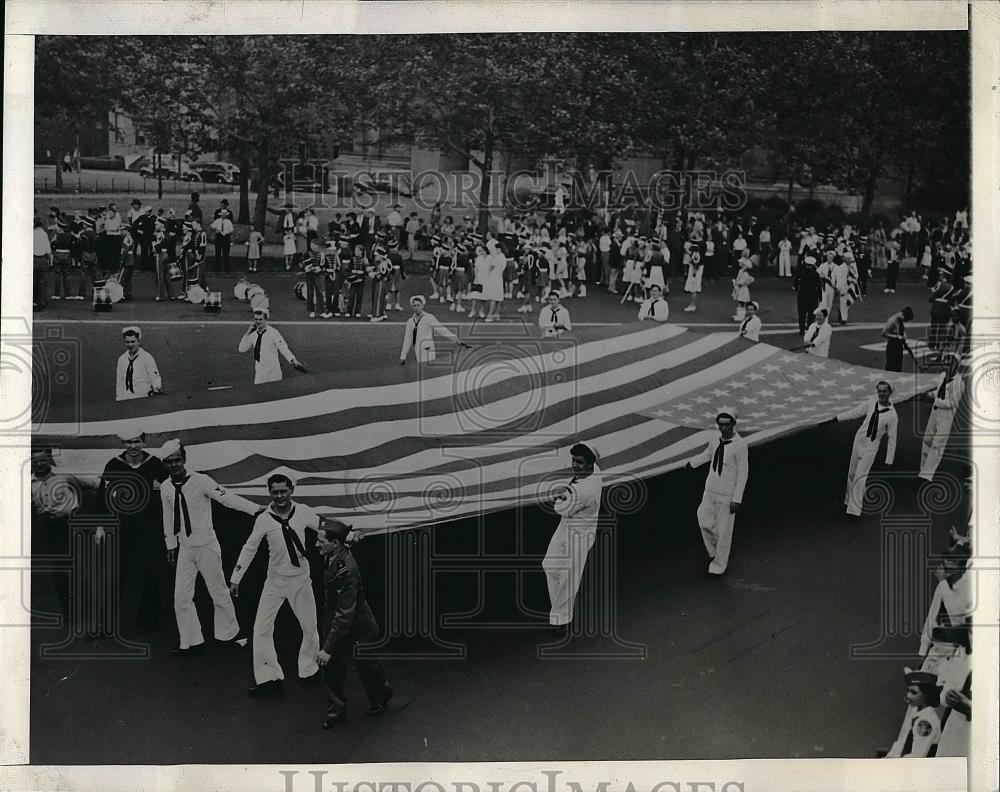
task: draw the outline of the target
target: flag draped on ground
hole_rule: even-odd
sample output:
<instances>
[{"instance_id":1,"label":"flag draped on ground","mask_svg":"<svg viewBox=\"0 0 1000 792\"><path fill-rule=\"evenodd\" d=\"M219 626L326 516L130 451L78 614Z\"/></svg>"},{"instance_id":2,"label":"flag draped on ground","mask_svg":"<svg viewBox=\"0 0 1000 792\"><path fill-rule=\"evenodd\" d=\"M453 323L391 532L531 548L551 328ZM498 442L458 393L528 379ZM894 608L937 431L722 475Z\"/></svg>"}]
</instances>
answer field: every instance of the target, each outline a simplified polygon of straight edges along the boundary
<instances>
[{"instance_id":1,"label":"flag draped on ground","mask_svg":"<svg viewBox=\"0 0 1000 792\"><path fill-rule=\"evenodd\" d=\"M35 441L63 448L57 461L65 469L96 473L121 446L115 434L124 429L147 433L147 447L154 452L169 438L179 438L187 448L189 468L207 473L229 489L262 503L266 501L266 478L275 471L289 473L297 483L295 497L323 513L343 517L363 531L395 530L547 501L568 476L569 448L579 440L595 447L609 483L654 476L682 466L715 432L714 417L721 406L740 410L738 429L751 446L828 421L872 395L877 379L892 381L897 402L934 386L912 374L892 374L746 341L733 332L702 334L678 326L634 324L610 328L587 328L571 338L470 336L472 351L441 355L436 363L303 378L236 391L219 391L125 402L80 405L77 420L59 420L59 413L36 418Z\"/></svg>"}]
</instances>

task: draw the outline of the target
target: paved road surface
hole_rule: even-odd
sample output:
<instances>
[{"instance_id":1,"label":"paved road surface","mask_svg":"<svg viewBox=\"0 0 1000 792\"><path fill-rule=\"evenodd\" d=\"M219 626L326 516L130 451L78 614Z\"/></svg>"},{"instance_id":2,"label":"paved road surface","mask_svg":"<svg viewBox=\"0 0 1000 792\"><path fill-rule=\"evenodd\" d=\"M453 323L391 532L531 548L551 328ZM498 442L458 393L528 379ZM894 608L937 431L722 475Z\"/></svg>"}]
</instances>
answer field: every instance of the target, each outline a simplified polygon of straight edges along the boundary
<instances>
[{"instance_id":1,"label":"paved road surface","mask_svg":"<svg viewBox=\"0 0 1000 792\"><path fill-rule=\"evenodd\" d=\"M281 700L250 701L243 690L252 682L249 651L212 650L188 661L170 658L167 634L152 634L149 659L41 659L41 644L54 640L54 630L36 630L31 682L32 763L227 763L624 759L717 759L743 757L866 757L892 741L903 713L901 670L918 644L912 633L873 649L890 657L851 659L851 646L879 643L884 609L891 606L922 618L930 592L919 589L914 601L886 600L883 589L884 522L876 514L848 524L838 508L855 423L826 425L752 450L750 485L737 524L730 572L722 579L709 579L694 515L705 472L677 471L647 482L644 504L637 513L622 517L593 554L578 613L616 614L604 633L575 635L560 651L543 628L547 599L540 562L556 518L536 508L434 527L433 564L451 566L436 581L434 614L482 613L436 629L440 641L460 648L462 658L440 658L441 647L399 638L400 621L390 606L398 579L385 571L389 541L415 542L422 533L366 539L356 551L375 611L390 637L388 652L423 652L425 656L386 660L397 697L382 719L365 718L363 694L354 678L350 682L351 719L333 732L322 731L323 690L291 684ZM234 353L245 310L228 301L221 317L209 317L189 306L131 303L97 322L85 304L63 304L35 317L81 340L85 388L110 390L114 359L120 352L119 326L138 319L171 389L249 385L250 365ZM396 316L390 325L307 322L280 326L294 350L315 365L356 368L395 362L401 331ZM965 524L964 503L930 517L913 479L927 403L901 405L901 434L895 470L878 472L893 488L892 515L910 515L910 532L925 532L932 549L941 549L950 526ZM877 339L878 330L849 328L834 335L834 356L876 366L881 356L858 348ZM625 321L633 311L603 296L570 303L576 320ZM880 320L905 300L922 307L922 290L910 285L893 299L875 293L857 312L860 321ZM773 282L760 288L767 325L789 322L791 294ZM475 553L477 536L484 554L519 559L521 586L511 572L492 572L477 586L489 557L456 562L454 555ZM303 320L304 306L288 296L288 282L275 278L272 302L277 318ZM297 636L290 619L280 619L279 654L292 677ZM229 567L243 535L223 518L219 527ZM722 324L732 304L717 296L696 318ZM253 616L252 584L240 604L241 622L249 629ZM967 466L958 458L946 460L941 473L957 481ZM38 606L53 603L44 579L35 588ZM769 335L767 341L792 347L797 333ZM103 641L83 645L97 654L114 646ZM615 571L612 584L596 574L603 567ZM912 569L915 578L930 586L931 574ZM483 627L500 621L519 627Z\"/></svg>"}]
</instances>

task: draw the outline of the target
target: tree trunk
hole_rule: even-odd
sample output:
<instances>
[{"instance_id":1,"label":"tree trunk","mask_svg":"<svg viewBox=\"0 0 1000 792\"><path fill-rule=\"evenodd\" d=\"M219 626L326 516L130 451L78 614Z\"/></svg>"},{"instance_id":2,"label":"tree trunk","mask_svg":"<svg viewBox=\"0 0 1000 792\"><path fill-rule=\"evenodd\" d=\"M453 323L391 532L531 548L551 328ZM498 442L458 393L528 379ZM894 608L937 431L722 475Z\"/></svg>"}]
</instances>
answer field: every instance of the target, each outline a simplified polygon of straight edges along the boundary
<instances>
[{"instance_id":1,"label":"tree trunk","mask_svg":"<svg viewBox=\"0 0 1000 792\"><path fill-rule=\"evenodd\" d=\"M878 169L872 171L866 180L861 211L862 221L865 222L870 218L878 176Z\"/></svg>"},{"instance_id":2,"label":"tree trunk","mask_svg":"<svg viewBox=\"0 0 1000 792\"><path fill-rule=\"evenodd\" d=\"M787 203L790 210L793 205L794 178L795 174L794 169L792 169L789 175L788 186L788 194Z\"/></svg>"},{"instance_id":3,"label":"tree trunk","mask_svg":"<svg viewBox=\"0 0 1000 792\"><path fill-rule=\"evenodd\" d=\"M269 144L265 138L258 146L258 175L257 194L254 215L254 227L264 233L266 221L268 197L267 180L269 169Z\"/></svg>"},{"instance_id":4,"label":"tree trunk","mask_svg":"<svg viewBox=\"0 0 1000 792\"><path fill-rule=\"evenodd\" d=\"M157 152L155 156L157 175L157 194L158 200L162 200L163 194L162 156L162 153Z\"/></svg>"},{"instance_id":5,"label":"tree trunk","mask_svg":"<svg viewBox=\"0 0 1000 792\"><path fill-rule=\"evenodd\" d=\"M494 143L492 127L492 122L485 139L481 173L482 178L480 187L478 217L478 230L479 234L485 234L488 230L490 214L490 197L491 179L494 151ZM491 112L491 123L492 121L492 110Z\"/></svg>"},{"instance_id":6,"label":"tree trunk","mask_svg":"<svg viewBox=\"0 0 1000 792\"><path fill-rule=\"evenodd\" d=\"M56 159L56 165L55 186L56 190L61 191L63 187L62 161L60 156L57 152Z\"/></svg>"},{"instance_id":7,"label":"tree trunk","mask_svg":"<svg viewBox=\"0 0 1000 792\"><path fill-rule=\"evenodd\" d=\"M238 215L236 223L241 224L248 224L250 220L249 193L249 186L251 166L251 160L249 150L246 143L241 143L239 147L240 191ZM259 192L262 188L266 193L266 184L257 186Z\"/></svg>"}]
</instances>

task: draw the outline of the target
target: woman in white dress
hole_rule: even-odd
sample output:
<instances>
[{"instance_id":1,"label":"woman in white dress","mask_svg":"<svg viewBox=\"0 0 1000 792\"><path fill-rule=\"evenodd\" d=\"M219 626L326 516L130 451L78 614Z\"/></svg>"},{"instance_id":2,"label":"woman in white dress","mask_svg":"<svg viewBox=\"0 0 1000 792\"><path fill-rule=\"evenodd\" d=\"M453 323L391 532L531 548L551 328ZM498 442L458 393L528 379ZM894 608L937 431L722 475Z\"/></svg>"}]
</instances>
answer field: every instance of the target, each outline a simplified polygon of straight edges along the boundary
<instances>
[{"instance_id":1,"label":"woman in white dress","mask_svg":"<svg viewBox=\"0 0 1000 792\"><path fill-rule=\"evenodd\" d=\"M468 317L473 318L478 313L479 318L486 319L486 313L484 309L484 305L487 298L485 293L487 281L490 273L491 262L484 244L476 244L475 252L474 273L473 284L470 291L471 305Z\"/></svg>"},{"instance_id":2,"label":"woman in white dress","mask_svg":"<svg viewBox=\"0 0 1000 792\"><path fill-rule=\"evenodd\" d=\"M699 250L692 250L688 257L688 264L687 277L685 285L685 291L690 294L690 300L689 305L684 308L685 312L692 312L696 311L697 296L702 290L702 277L704 268L704 264Z\"/></svg>"},{"instance_id":3,"label":"woman in white dress","mask_svg":"<svg viewBox=\"0 0 1000 792\"><path fill-rule=\"evenodd\" d=\"M489 268L486 275L483 290L483 299L490 302L489 312L485 318L486 322L494 322L500 320L500 306L504 298L504 289L503 276L506 265L506 257L497 240L492 239L487 242L488 255L487 259Z\"/></svg>"}]
</instances>

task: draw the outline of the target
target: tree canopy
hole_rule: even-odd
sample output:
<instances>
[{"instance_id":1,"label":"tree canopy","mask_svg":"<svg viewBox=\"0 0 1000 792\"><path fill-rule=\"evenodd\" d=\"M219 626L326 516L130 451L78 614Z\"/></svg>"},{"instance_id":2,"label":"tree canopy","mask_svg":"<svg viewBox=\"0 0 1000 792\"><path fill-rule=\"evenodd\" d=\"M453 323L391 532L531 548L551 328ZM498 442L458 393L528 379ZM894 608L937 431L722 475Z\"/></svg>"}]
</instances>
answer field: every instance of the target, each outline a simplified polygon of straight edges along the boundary
<instances>
[{"instance_id":1,"label":"tree canopy","mask_svg":"<svg viewBox=\"0 0 1000 792\"><path fill-rule=\"evenodd\" d=\"M68 136L80 119L119 105L145 126L156 150L173 153L226 148L239 154L242 179L241 217L247 215L249 173L258 178L255 223L264 222L269 178L281 156L298 150L299 145L375 134L381 142L409 142L460 155L483 177L479 190L484 207L498 156L533 163L550 156L606 168L613 159L641 153L659 158L665 168L734 168L749 150L766 150L790 183L811 172L813 179L862 192L867 213L880 177L903 174L908 199L962 204L968 192L969 144L968 34L963 32L852 32L848 33L702 34L589 34L573 33L365 36L39 37L36 49L36 124Z\"/></svg>"}]
</instances>

